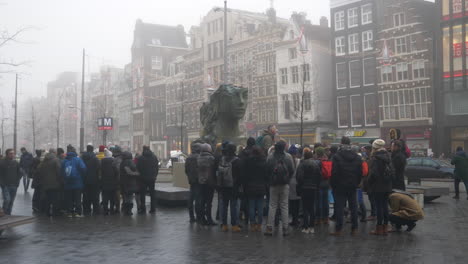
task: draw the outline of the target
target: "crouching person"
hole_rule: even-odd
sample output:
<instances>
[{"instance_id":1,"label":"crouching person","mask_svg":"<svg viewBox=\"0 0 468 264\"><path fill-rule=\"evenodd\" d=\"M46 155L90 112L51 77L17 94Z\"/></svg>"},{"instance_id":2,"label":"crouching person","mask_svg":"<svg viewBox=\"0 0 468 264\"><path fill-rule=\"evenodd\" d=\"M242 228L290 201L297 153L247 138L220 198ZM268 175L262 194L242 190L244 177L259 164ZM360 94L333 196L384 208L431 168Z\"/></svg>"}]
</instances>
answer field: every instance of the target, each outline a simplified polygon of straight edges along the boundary
<instances>
[{"instance_id":1,"label":"crouching person","mask_svg":"<svg viewBox=\"0 0 468 264\"><path fill-rule=\"evenodd\" d=\"M389 197L389 202L392 212L389 217L389 220L393 226L393 232L397 232L401 231L403 225L407 225L407 232L412 231L416 225L416 221L423 219L424 213L422 209L419 205L417 201L409 194L405 192L393 192Z\"/></svg>"}]
</instances>

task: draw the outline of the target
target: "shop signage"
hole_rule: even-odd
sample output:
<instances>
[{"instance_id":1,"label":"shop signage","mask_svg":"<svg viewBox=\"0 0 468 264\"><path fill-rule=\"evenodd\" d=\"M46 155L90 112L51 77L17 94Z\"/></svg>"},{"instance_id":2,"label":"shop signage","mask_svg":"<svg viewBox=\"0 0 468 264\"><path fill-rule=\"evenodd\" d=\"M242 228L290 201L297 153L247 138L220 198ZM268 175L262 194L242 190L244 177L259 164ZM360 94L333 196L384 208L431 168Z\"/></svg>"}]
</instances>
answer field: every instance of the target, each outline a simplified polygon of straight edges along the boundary
<instances>
[{"instance_id":1,"label":"shop signage","mask_svg":"<svg viewBox=\"0 0 468 264\"><path fill-rule=\"evenodd\" d=\"M113 119L110 117L105 117L103 118L98 118L98 130L112 130L113 128Z\"/></svg>"},{"instance_id":2,"label":"shop signage","mask_svg":"<svg viewBox=\"0 0 468 264\"><path fill-rule=\"evenodd\" d=\"M345 136L350 137L364 137L367 131L365 130L360 130L356 131L348 130L347 132L346 130Z\"/></svg>"}]
</instances>

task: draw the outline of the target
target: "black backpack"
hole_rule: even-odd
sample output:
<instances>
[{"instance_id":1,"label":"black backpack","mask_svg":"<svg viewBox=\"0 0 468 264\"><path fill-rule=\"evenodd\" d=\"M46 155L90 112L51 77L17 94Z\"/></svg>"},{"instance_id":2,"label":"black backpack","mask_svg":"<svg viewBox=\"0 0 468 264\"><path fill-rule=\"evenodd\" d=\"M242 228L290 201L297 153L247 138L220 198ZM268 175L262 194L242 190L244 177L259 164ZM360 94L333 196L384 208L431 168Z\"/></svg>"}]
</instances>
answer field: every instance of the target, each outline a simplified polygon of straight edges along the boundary
<instances>
[{"instance_id":1,"label":"black backpack","mask_svg":"<svg viewBox=\"0 0 468 264\"><path fill-rule=\"evenodd\" d=\"M396 181L396 175L394 167L391 161L390 162L386 162L384 165L383 178L386 183L388 183L392 182L392 183Z\"/></svg>"},{"instance_id":2,"label":"black backpack","mask_svg":"<svg viewBox=\"0 0 468 264\"><path fill-rule=\"evenodd\" d=\"M226 157L222 157L221 161L220 161L216 175L217 181L217 185L220 187L228 188L232 188L234 185L234 181L232 173L232 163L239 158L235 157L230 161L226 161Z\"/></svg>"},{"instance_id":3,"label":"black backpack","mask_svg":"<svg viewBox=\"0 0 468 264\"><path fill-rule=\"evenodd\" d=\"M286 164L285 157L281 157L278 161L277 160L272 173L272 183L275 185L289 184L290 177L288 169Z\"/></svg>"}]
</instances>

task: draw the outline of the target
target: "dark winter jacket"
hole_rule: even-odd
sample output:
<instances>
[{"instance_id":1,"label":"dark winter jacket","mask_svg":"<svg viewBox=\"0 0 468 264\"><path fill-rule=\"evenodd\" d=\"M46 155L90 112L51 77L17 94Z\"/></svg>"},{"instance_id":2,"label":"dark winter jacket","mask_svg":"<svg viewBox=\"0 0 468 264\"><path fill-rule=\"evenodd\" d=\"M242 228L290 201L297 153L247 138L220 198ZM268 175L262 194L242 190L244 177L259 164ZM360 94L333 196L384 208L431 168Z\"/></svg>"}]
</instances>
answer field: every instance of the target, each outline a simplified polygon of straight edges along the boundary
<instances>
[{"instance_id":1,"label":"dark winter jacket","mask_svg":"<svg viewBox=\"0 0 468 264\"><path fill-rule=\"evenodd\" d=\"M155 182L156 179L159 171L158 160L157 158L151 150L146 150L138 157L137 162L137 168L140 175L140 179L144 181Z\"/></svg>"},{"instance_id":2,"label":"dark winter jacket","mask_svg":"<svg viewBox=\"0 0 468 264\"><path fill-rule=\"evenodd\" d=\"M61 173L64 180L64 186L65 190L78 190L83 189L84 185L84 176L86 172L86 166L83 161L79 158L75 152L68 152L65 159L62 162L61 169Z\"/></svg>"},{"instance_id":3,"label":"dark winter jacket","mask_svg":"<svg viewBox=\"0 0 468 264\"><path fill-rule=\"evenodd\" d=\"M27 152L26 152L22 154L20 160L20 168L24 170L28 173L30 172L33 161L33 157L31 153Z\"/></svg>"},{"instance_id":4,"label":"dark winter jacket","mask_svg":"<svg viewBox=\"0 0 468 264\"><path fill-rule=\"evenodd\" d=\"M61 174L61 164L60 160L53 153L49 153L45 155L44 159L38 167L38 172L37 174L40 179L39 180L41 184L41 189L45 191L50 190L57 190L61 189L64 183L64 180Z\"/></svg>"},{"instance_id":5,"label":"dark winter jacket","mask_svg":"<svg viewBox=\"0 0 468 264\"><path fill-rule=\"evenodd\" d=\"M215 156L210 152L204 151L203 150L197 160L198 176L199 184L206 184L210 185L214 187L216 183L216 177L215 179L216 171Z\"/></svg>"},{"instance_id":6,"label":"dark winter jacket","mask_svg":"<svg viewBox=\"0 0 468 264\"><path fill-rule=\"evenodd\" d=\"M241 180L241 173L242 169L240 159L236 156L223 156L220 158L225 160L225 162L231 162L232 166L232 171L233 187L223 187L219 186L221 191L233 192L232 193L233 197L239 197L241 190L241 185L242 187Z\"/></svg>"},{"instance_id":7,"label":"dark winter jacket","mask_svg":"<svg viewBox=\"0 0 468 264\"><path fill-rule=\"evenodd\" d=\"M100 162L99 160L93 152L86 152L82 155L82 159L86 166L86 172L84 176L84 184L87 185L92 185L96 186L100 185L99 170L100 172Z\"/></svg>"},{"instance_id":8,"label":"dark winter jacket","mask_svg":"<svg viewBox=\"0 0 468 264\"><path fill-rule=\"evenodd\" d=\"M265 195L269 179L267 171L267 165L265 157L248 157L243 164L244 167L242 177L242 182L244 187L244 191L248 199L249 198L260 198Z\"/></svg>"},{"instance_id":9,"label":"dark winter jacket","mask_svg":"<svg viewBox=\"0 0 468 264\"><path fill-rule=\"evenodd\" d=\"M290 180L294 173L294 166L293 159L291 155L285 152L281 153L275 152L268 156L267 161L267 172L269 176L269 186L284 185L289 184ZM285 165L288 173L289 178L284 182L277 182L274 178L274 171L277 166L280 162L284 162Z\"/></svg>"},{"instance_id":10,"label":"dark winter jacket","mask_svg":"<svg viewBox=\"0 0 468 264\"><path fill-rule=\"evenodd\" d=\"M302 160L299 165L297 169L296 177L297 181L297 190L299 191L298 195L301 195L311 190L316 190L319 188L322 177L319 162L315 160L311 159Z\"/></svg>"},{"instance_id":11,"label":"dark winter jacket","mask_svg":"<svg viewBox=\"0 0 468 264\"><path fill-rule=\"evenodd\" d=\"M194 151L192 148L193 152L193 153L187 157L185 164L185 172L187 176L188 180L189 185L198 184L198 169L197 162L198 158L200 155L198 150Z\"/></svg>"},{"instance_id":12,"label":"dark winter jacket","mask_svg":"<svg viewBox=\"0 0 468 264\"><path fill-rule=\"evenodd\" d=\"M392 185L393 189L404 190L406 190L404 178L404 175L407 162L406 159L406 154L401 151L395 151L397 152L392 152L392 163L395 170L395 175L394 180Z\"/></svg>"},{"instance_id":13,"label":"dark winter jacket","mask_svg":"<svg viewBox=\"0 0 468 264\"><path fill-rule=\"evenodd\" d=\"M5 159L0 160L0 186L19 186L19 183L21 178L20 167L17 161L13 159L14 160L10 160L5 158Z\"/></svg>"},{"instance_id":14,"label":"dark winter jacket","mask_svg":"<svg viewBox=\"0 0 468 264\"><path fill-rule=\"evenodd\" d=\"M384 174L386 166L393 166L392 161L390 155L386 150L383 149L376 152L371 156L369 172L368 183L368 192L373 193L390 193L392 190L392 178L388 179L385 179Z\"/></svg>"},{"instance_id":15,"label":"dark winter jacket","mask_svg":"<svg viewBox=\"0 0 468 264\"><path fill-rule=\"evenodd\" d=\"M357 189L361 181L362 177L362 159L358 154L351 150L351 148L349 145L345 145L332 157L332 173L330 181L330 184L333 190L337 192L344 192L351 191Z\"/></svg>"},{"instance_id":16,"label":"dark winter jacket","mask_svg":"<svg viewBox=\"0 0 468 264\"><path fill-rule=\"evenodd\" d=\"M114 158L112 166L114 167L114 171L115 169L118 173L118 177L121 184L120 167L120 166L122 162L122 153L120 152L118 153L114 153Z\"/></svg>"},{"instance_id":17,"label":"dark winter jacket","mask_svg":"<svg viewBox=\"0 0 468 264\"><path fill-rule=\"evenodd\" d=\"M40 178L38 174L38 167L41 162L41 158L39 157L34 157L33 160L31 168L30 178L31 176L33 180L31 186L31 187L35 189L35 188L39 188L41 184L40 182Z\"/></svg>"},{"instance_id":18,"label":"dark winter jacket","mask_svg":"<svg viewBox=\"0 0 468 264\"><path fill-rule=\"evenodd\" d=\"M115 159L111 157L106 157L101 160L101 182L102 190L107 191L113 190L117 190L118 189L120 185L119 180L119 169L116 169L118 168L114 166Z\"/></svg>"},{"instance_id":19,"label":"dark winter jacket","mask_svg":"<svg viewBox=\"0 0 468 264\"><path fill-rule=\"evenodd\" d=\"M460 179L464 180L468 179L468 158L463 150L456 153L451 162L452 165L455 165L455 168L454 177Z\"/></svg>"},{"instance_id":20,"label":"dark winter jacket","mask_svg":"<svg viewBox=\"0 0 468 264\"><path fill-rule=\"evenodd\" d=\"M263 135L262 133L263 138L262 139L261 146L264 150L266 155L268 152L269 148L273 146L275 144L274 139L275 135L271 133L267 130L264 130Z\"/></svg>"},{"instance_id":21,"label":"dark winter jacket","mask_svg":"<svg viewBox=\"0 0 468 264\"><path fill-rule=\"evenodd\" d=\"M139 190L138 180L139 174L136 167L132 159L132 154L129 152L123 152L122 155L122 161L120 165L120 178L122 187L124 192L138 192Z\"/></svg>"}]
</instances>

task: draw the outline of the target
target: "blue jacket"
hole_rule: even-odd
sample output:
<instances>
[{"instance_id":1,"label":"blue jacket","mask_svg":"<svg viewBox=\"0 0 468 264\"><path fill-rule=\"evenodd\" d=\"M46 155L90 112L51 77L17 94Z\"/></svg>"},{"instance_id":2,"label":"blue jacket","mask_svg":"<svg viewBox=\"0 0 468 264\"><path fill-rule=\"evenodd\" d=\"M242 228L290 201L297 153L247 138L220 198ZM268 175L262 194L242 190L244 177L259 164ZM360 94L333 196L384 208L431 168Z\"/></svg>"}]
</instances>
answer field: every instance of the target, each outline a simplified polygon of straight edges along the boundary
<instances>
[{"instance_id":1,"label":"blue jacket","mask_svg":"<svg viewBox=\"0 0 468 264\"><path fill-rule=\"evenodd\" d=\"M86 167L83 161L78 157L76 153L70 152L66 154L66 158L62 161L62 165L61 172L64 179L64 188L67 190L78 190L84 188L83 181L83 177L86 172Z\"/></svg>"}]
</instances>

